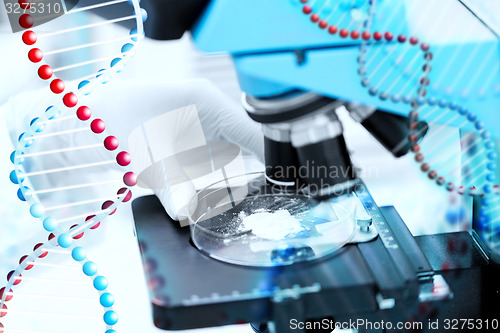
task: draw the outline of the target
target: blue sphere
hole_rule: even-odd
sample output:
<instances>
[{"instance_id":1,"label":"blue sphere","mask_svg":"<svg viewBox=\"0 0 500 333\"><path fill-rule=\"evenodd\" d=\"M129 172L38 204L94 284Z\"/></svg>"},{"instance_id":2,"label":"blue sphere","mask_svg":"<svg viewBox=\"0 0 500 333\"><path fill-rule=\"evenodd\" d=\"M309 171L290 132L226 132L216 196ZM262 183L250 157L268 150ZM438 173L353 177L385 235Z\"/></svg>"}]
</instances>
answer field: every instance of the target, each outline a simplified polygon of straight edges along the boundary
<instances>
[{"instance_id":1,"label":"blue sphere","mask_svg":"<svg viewBox=\"0 0 500 333\"><path fill-rule=\"evenodd\" d=\"M412 97L407 95L408 96L404 96L403 98L403 102L407 104L411 103L412 99Z\"/></svg>"},{"instance_id":2,"label":"blue sphere","mask_svg":"<svg viewBox=\"0 0 500 333\"><path fill-rule=\"evenodd\" d=\"M141 11L142 21L145 22L147 20L148 16L148 14L146 10L142 8L141 7Z\"/></svg>"},{"instance_id":3,"label":"blue sphere","mask_svg":"<svg viewBox=\"0 0 500 333\"><path fill-rule=\"evenodd\" d=\"M439 107L443 108L447 106L447 104L448 104L446 100L443 99L438 102Z\"/></svg>"},{"instance_id":4,"label":"blue sphere","mask_svg":"<svg viewBox=\"0 0 500 333\"><path fill-rule=\"evenodd\" d=\"M115 58L111 61L110 66L112 67L116 66L122 59L120 58Z\"/></svg>"},{"instance_id":5,"label":"blue sphere","mask_svg":"<svg viewBox=\"0 0 500 333\"><path fill-rule=\"evenodd\" d=\"M491 135L490 132L486 131L484 131L481 133L481 137L484 139L489 139Z\"/></svg>"},{"instance_id":6,"label":"blue sphere","mask_svg":"<svg viewBox=\"0 0 500 333\"><path fill-rule=\"evenodd\" d=\"M75 247L72 251L72 258L76 261L80 262L86 259L86 251L81 247Z\"/></svg>"},{"instance_id":7,"label":"blue sphere","mask_svg":"<svg viewBox=\"0 0 500 333\"><path fill-rule=\"evenodd\" d=\"M104 314L103 318L105 323L110 326L115 325L118 321L118 316L116 312L112 311L108 311Z\"/></svg>"},{"instance_id":8,"label":"blue sphere","mask_svg":"<svg viewBox=\"0 0 500 333\"><path fill-rule=\"evenodd\" d=\"M497 158L497 154L494 152L489 152L487 156L489 160L495 160Z\"/></svg>"},{"instance_id":9,"label":"blue sphere","mask_svg":"<svg viewBox=\"0 0 500 333\"><path fill-rule=\"evenodd\" d=\"M108 330L104 333L117 333L115 330L111 329L109 330Z\"/></svg>"},{"instance_id":10,"label":"blue sphere","mask_svg":"<svg viewBox=\"0 0 500 333\"><path fill-rule=\"evenodd\" d=\"M427 99L427 101L428 105L433 106L437 103L436 99L433 97L431 97Z\"/></svg>"},{"instance_id":11,"label":"blue sphere","mask_svg":"<svg viewBox=\"0 0 500 333\"><path fill-rule=\"evenodd\" d=\"M400 96L396 94L397 95L393 95L391 98L392 102L395 103L399 103L401 99L401 97Z\"/></svg>"},{"instance_id":12,"label":"blue sphere","mask_svg":"<svg viewBox=\"0 0 500 333\"><path fill-rule=\"evenodd\" d=\"M25 157L21 156L25 154L22 152L19 153L17 159L16 156L16 151L13 151L10 156L10 159L13 164L17 164L16 163L20 165L24 162L24 158Z\"/></svg>"},{"instance_id":13,"label":"blue sphere","mask_svg":"<svg viewBox=\"0 0 500 333\"><path fill-rule=\"evenodd\" d=\"M84 274L88 276L92 276L96 274L98 269L96 264L90 260L83 265L83 270Z\"/></svg>"},{"instance_id":14,"label":"blue sphere","mask_svg":"<svg viewBox=\"0 0 500 333\"><path fill-rule=\"evenodd\" d=\"M459 113L462 115L466 115L468 112L467 108L462 106L462 107L459 108Z\"/></svg>"},{"instance_id":15,"label":"blue sphere","mask_svg":"<svg viewBox=\"0 0 500 333\"><path fill-rule=\"evenodd\" d=\"M108 280L103 276L97 276L94 280L93 282L94 288L100 291L104 290L107 288L108 284Z\"/></svg>"},{"instance_id":16,"label":"blue sphere","mask_svg":"<svg viewBox=\"0 0 500 333\"><path fill-rule=\"evenodd\" d=\"M425 104L426 101L425 100L423 97L419 96L420 97L417 97L416 101L418 105L422 105Z\"/></svg>"},{"instance_id":17,"label":"blue sphere","mask_svg":"<svg viewBox=\"0 0 500 333\"><path fill-rule=\"evenodd\" d=\"M488 163L487 165L487 169L491 171L496 171L496 164L494 163Z\"/></svg>"},{"instance_id":18,"label":"blue sphere","mask_svg":"<svg viewBox=\"0 0 500 333\"><path fill-rule=\"evenodd\" d=\"M456 110L458 107L457 103L453 101L454 102L450 102L449 107L451 110Z\"/></svg>"},{"instance_id":19,"label":"blue sphere","mask_svg":"<svg viewBox=\"0 0 500 333\"><path fill-rule=\"evenodd\" d=\"M43 226L46 231L51 232L55 231L57 228L57 224L54 218L50 217L46 217L43 222Z\"/></svg>"},{"instance_id":20,"label":"blue sphere","mask_svg":"<svg viewBox=\"0 0 500 333\"><path fill-rule=\"evenodd\" d=\"M14 170L10 173L9 177L12 183L16 184L16 185L21 183L23 182L25 178L22 172L23 171L19 171L19 177L17 174L15 170Z\"/></svg>"},{"instance_id":21,"label":"blue sphere","mask_svg":"<svg viewBox=\"0 0 500 333\"><path fill-rule=\"evenodd\" d=\"M82 81L78 84L78 88L79 90L83 88L90 83L88 80L84 80Z\"/></svg>"},{"instance_id":22,"label":"blue sphere","mask_svg":"<svg viewBox=\"0 0 500 333\"><path fill-rule=\"evenodd\" d=\"M30 126L37 132L39 133L43 131L45 128L46 127L45 124L37 124L37 121L40 119L37 117L31 120L33 121L30 122Z\"/></svg>"},{"instance_id":23,"label":"blue sphere","mask_svg":"<svg viewBox=\"0 0 500 333\"><path fill-rule=\"evenodd\" d=\"M31 197L31 195L29 194L24 195L22 190L20 187L17 192L17 195L20 200L23 201L29 200ZM25 192L29 192L30 190L29 188L25 186L24 188Z\"/></svg>"},{"instance_id":24,"label":"blue sphere","mask_svg":"<svg viewBox=\"0 0 500 333\"><path fill-rule=\"evenodd\" d=\"M477 117L476 114L472 113L470 113L467 115L467 119L472 122L476 120Z\"/></svg>"},{"instance_id":25,"label":"blue sphere","mask_svg":"<svg viewBox=\"0 0 500 333\"><path fill-rule=\"evenodd\" d=\"M60 111L57 107L53 106L51 106L47 108L45 112L48 119L51 120L56 118L60 115Z\"/></svg>"},{"instance_id":26,"label":"blue sphere","mask_svg":"<svg viewBox=\"0 0 500 333\"><path fill-rule=\"evenodd\" d=\"M30 147L34 142L33 136L31 135L27 135L26 133L22 133L19 137L18 140L20 143L24 143L25 148L26 147Z\"/></svg>"},{"instance_id":27,"label":"blue sphere","mask_svg":"<svg viewBox=\"0 0 500 333\"><path fill-rule=\"evenodd\" d=\"M369 93L372 97L373 96L377 95L377 91L376 89L372 87L372 88L369 89Z\"/></svg>"},{"instance_id":28,"label":"blue sphere","mask_svg":"<svg viewBox=\"0 0 500 333\"><path fill-rule=\"evenodd\" d=\"M72 237L67 233L62 233L58 238L58 244L63 248L68 248L72 245L73 241Z\"/></svg>"},{"instance_id":29,"label":"blue sphere","mask_svg":"<svg viewBox=\"0 0 500 333\"><path fill-rule=\"evenodd\" d=\"M485 143L486 148L490 150L494 149L495 147L495 145L493 141L489 141Z\"/></svg>"},{"instance_id":30,"label":"blue sphere","mask_svg":"<svg viewBox=\"0 0 500 333\"><path fill-rule=\"evenodd\" d=\"M43 216L44 214L44 210L42 205L38 203L34 203L30 208L30 214L35 218L39 218Z\"/></svg>"},{"instance_id":31,"label":"blue sphere","mask_svg":"<svg viewBox=\"0 0 500 333\"><path fill-rule=\"evenodd\" d=\"M486 177L489 182L494 182L496 178L495 175L496 174L491 173L486 176L488 177Z\"/></svg>"},{"instance_id":32,"label":"blue sphere","mask_svg":"<svg viewBox=\"0 0 500 333\"><path fill-rule=\"evenodd\" d=\"M112 307L114 305L115 301L115 300L114 296L109 293L105 293L100 296L100 303L103 307L108 308Z\"/></svg>"},{"instance_id":33,"label":"blue sphere","mask_svg":"<svg viewBox=\"0 0 500 333\"><path fill-rule=\"evenodd\" d=\"M128 43L127 43L123 45L121 49L121 52L124 53L128 52L132 50L134 46L134 44Z\"/></svg>"}]
</instances>

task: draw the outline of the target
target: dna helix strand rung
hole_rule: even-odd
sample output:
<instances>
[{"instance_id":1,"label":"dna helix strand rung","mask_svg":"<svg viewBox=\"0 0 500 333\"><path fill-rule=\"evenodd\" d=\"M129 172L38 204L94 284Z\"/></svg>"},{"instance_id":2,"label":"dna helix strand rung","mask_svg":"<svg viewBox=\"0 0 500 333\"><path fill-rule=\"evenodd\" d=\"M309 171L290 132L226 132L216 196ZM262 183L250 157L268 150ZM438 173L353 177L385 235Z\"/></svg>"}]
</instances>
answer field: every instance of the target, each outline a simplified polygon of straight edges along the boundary
<instances>
[{"instance_id":1,"label":"dna helix strand rung","mask_svg":"<svg viewBox=\"0 0 500 333\"><path fill-rule=\"evenodd\" d=\"M384 102L389 101L395 104L407 104L413 111L409 113L410 119L410 139L416 161L421 164L421 170L427 173L430 179L435 180L439 186L445 184L447 189L461 194L482 195L495 192L498 186L493 185L496 153L494 143L490 138L490 134L476 115L454 101L430 96L431 74L441 74L431 67L436 59L436 52L440 52L442 48L434 46L431 52L431 45L415 36L408 37L404 21L399 18L406 1L388 3L399 8L390 8L389 15L376 14L375 10L380 2L372 1L356 1L302 0L302 11L309 16L310 20L338 41L343 39L360 40L360 54L358 60L361 83L368 93ZM463 128L463 131L476 132L475 140L464 146L465 138L455 140L454 145L463 147L462 151L456 150L448 150L443 137L449 136L448 126ZM367 16L361 30L352 29L353 20L345 27L345 19L348 9L340 10L342 4L346 7L364 11ZM437 123L432 132L431 138L426 137L420 146L417 142L418 135L417 124L422 120L431 123ZM453 160L456 165L450 170L436 170L435 165L429 162L436 162L436 155L449 164ZM336 16L328 11L325 16L324 11L329 5L332 11L339 10L336 20L331 18ZM421 15L413 25L421 25L425 15ZM455 83L465 74L462 70L457 76ZM393 32L400 29L403 33L398 35ZM434 24L429 30L435 30L438 24ZM430 139L440 138L438 143ZM391 32L388 28L397 28ZM465 157L460 159L460 153ZM425 7L428 12L430 6ZM492 45L486 44L488 48ZM476 152L471 156L472 151Z\"/></svg>"},{"instance_id":2,"label":"dna helix strand rung","mask_svg":"<svg viewBox=\"0 0 500 333\"><path fill-rule=\"evenodd\" d=\"M125 1L111 1L74 9L54 22L77 13L86 13L95 9L124 4L133 14L89 24L76 21L75 26L42 34L38 38L34 30L25 31L22 37L24 44L31 46L38 46L37 42L46 38L98 27L112 23L133 20L136 25L126 36L127 42L121 48L121 58L114 58L107 69L103 69L86 77L96 77L93 81L81 81L76 92L67 92L65 82L57 77L50 82L50 89L56 96L66 91L62 100L47 108L43 114L31 120L28 130L20 135L17 149L10 157L16 168L11 175L11 180L20 185L18 197L29 202L31 215L42 220L45 230L52 232L49 238L59 234L58 238L67 239L71 236L78 239L86 229L96 229L103 218L114 213L119 203L131 200L130 186L135 186L136 175L129 171L122 176L109 179L105 177L97 181L78 182L80 175L93 169L98 170L116 164L126 168L130 162L130 155L124 151L115 153L119 145L118 138L106 134L106 127L103 119L93 118L91 108L80 104L80 99L89 92L91 87L99 83L106 83L109 78L104 79L104 72L120 72L143 34L142 21L147 15L134 0L131 7ZM67 38L60 39L59 47L46 54L53 55L64 53L65 57L72 59L67 52L108 44L109 40L100 36L98 40L87 43L66 45ZM47 64L42 64L38 69L38 75L45 80L52 79L56 73L77 67L82 64L93 64L108 58L98 58L70 65L53 68ZM125 183L114 193L109 193L95 197L94 189L116 183ZM46 177L50 180L43 186L31 189L23 184L27 177L37 184L37 178ZM36 48L29 51L29 59L35 63L41 62L43 55L36 59L32 57L33 50L43 51ZM100 201L104 199L100 209L84 207ZM77 109L75 114L61 116L61 109L66 112ZM58 199L48 205L45 196ZM69 222L73 223L71 227L59 227ZM33 146L41 146L40 151L33 150ZM22 164L26 160L27 170L23 170ZM113 39L121 42L124 36ZM108 156L103 156L103 152L108 152ZM36 163L28 163L35 159ZM93 177L99 173L93 172ZM111 157L110 152L116 154Z\"/></svg>"},{"instance_id":3,"label":"dna helix strand rung","mask_svg":"<svg viewBox=\"0 0 500 333\"><path fill-rule=\"evenodd\" d=\"M23 33L23 41L29 48L28 57L31 62L40 65L38 69L38 76L44 80L51 80L51 84L55 79L64 80L68 84L70 79L75 82L70 84L70 90L83 89L86 94L100 82L107 83L114 74L123 70L127 61L136 51L136 46L144 36L143 25L143 20L147 19L147 13L140 8L137 1L109 1L100 3L93 3L81 8L75 8L54 20L40 26L24 25L23 28L30 29ZM60 93L61 84L58 80L60 86L51 86L51 90L56 93ZM106 10L106 19L97 18L101 10ZM126 24L127 28L116 29L115 24Z\"/></svg>"},{"instance_id":4,"label":"dna helix strand rung","mask_svg":"<svg viewBox=\"0 0 500 333\"><path fill-rule=\"evenodd\" d=\"M45 244L41 243L35 245L33 253L21 257L18 267L7 275L7 283L0 291L0 333L17 332L31 333L64 332L89 332L101 330L104 325L106 333L115 333L114 328L118 321L118 314L112 309L115 302L113 295L108 291L108 280L100 274L97 265L87 257L86 251L81 246L72 246L66 249L58 248L57 243L53 241ZM85 276L91 281L84 281ZM88 297L93 294L98 297Z\"/></svg>"}]
</instances>

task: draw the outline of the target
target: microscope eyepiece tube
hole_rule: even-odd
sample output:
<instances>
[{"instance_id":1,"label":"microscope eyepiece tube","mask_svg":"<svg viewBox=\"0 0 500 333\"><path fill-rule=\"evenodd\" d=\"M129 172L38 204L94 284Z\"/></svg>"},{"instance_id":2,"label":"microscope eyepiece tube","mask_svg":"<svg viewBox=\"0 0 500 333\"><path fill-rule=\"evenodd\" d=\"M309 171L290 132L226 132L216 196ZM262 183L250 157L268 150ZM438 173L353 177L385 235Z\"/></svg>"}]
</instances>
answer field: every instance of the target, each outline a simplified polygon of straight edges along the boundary
<instances>
[{"instance_id":1,"label":"microscope eyepiece tube","mask_svg":"<svg viewBox=\"0 0 500 333\"><path fill-rule=\"evenodd\" d=\"M410 121L408 117L377 110L372 107L354 103L349 103L346 106L352 118L360 123L389 151L396 157L401 157L408 153L411 148L412 144L408 137L411 134L409 129ZM422 139L428 131L428 125L421 121L417 123L416 134L419 136L417 141Z\"/></svg>"}]
</instances>

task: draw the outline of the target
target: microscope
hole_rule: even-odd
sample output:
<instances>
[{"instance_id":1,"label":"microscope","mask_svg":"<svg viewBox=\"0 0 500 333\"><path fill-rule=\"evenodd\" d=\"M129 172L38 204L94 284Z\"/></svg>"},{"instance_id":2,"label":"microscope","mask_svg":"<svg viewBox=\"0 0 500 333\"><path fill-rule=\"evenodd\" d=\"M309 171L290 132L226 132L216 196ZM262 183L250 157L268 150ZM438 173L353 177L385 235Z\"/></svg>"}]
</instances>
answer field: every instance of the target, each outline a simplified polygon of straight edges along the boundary
<instances>
[{"instance_id":1,"label":"microscope","mask_svg":"<svg viewBox=\"0 0 500 333\"><path fill-rule=\"evenodd\" d=\"M149 286L155 325L161 329L178 330L249 323L255 332L330 332L336 329L354 329L360 332L424 332L454 328L463 329L461 320L472 323L471 331L479 331L478 322L493 330L499 312L497 256L474 231L414 237L393 207L378 207L353 166L336 111L341 105L395 157L405 156L426 134L430 125L423 121L413 122L408 115L415 102L397 104L369 92L356 76L359 70L361 37L334 40L318 31L329 27L311 23L302 13L314 8L314 1L288 0L275 1L255 0L143 0L142 6L150 13L145 25L146 36L158 40L178 39L189 30L196 45L204 52L227 52L232 55L243 94L242 103L250 118L261 124L265 143L265 184L256 184L268 194L277 189L287 198L296 199L297 192L316 203L335 202L342 206L345 197L354 216L353 232L322 253L304 240L304 245L279 246L269 249L269 242L258 244L268 256L261 265L251 261L246 265L236 258L256 244L222 249L212 238L177 227L164 212L159 201L152 197L138 198L133 204L135 224ZM340 15L360 16L358 9L373 1L323 1L324 6L335 5ZM405 15L404 1L380 0L380 12ZM469 106L482 110L488 105L497 105L498 99L474 99ZM335 170L335 176L320 174L317 170ZM388 30L398 31L399 25L389 22ZM463 6L462 2L451 0L457 6ZM499 115L488 115L489 120Z\"/></svg>"}]
</instances>

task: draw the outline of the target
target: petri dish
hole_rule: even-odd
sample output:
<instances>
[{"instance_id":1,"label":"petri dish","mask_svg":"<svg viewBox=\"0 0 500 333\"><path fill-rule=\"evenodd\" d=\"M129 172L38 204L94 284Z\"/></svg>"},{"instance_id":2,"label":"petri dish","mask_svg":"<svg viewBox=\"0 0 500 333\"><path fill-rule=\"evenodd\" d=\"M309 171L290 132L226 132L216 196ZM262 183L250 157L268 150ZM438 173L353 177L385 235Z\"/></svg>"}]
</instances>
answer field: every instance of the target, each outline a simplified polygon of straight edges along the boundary
<instances>
[{"instance_id":1,"label":"petri dish","mask_svg":"<svg viewBox=\"0 0 500 333\"><path fill-rule=\"evenodd\" d=\"M254 173L229 178L211 185L198 192L188 205L188 215L192 241L197 248L205 254L215 259L228 263L247 266L262 267L280 266L318 259L332 254L351 241L355 233L356 224L352 210L339 199L324 201L318 201L311 197L294 190L267 185L264 173Z\"/></svg>"}]
</instances>

